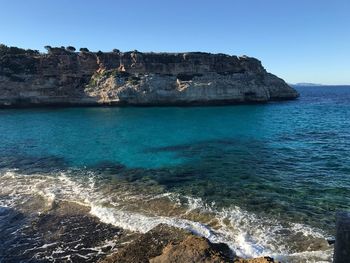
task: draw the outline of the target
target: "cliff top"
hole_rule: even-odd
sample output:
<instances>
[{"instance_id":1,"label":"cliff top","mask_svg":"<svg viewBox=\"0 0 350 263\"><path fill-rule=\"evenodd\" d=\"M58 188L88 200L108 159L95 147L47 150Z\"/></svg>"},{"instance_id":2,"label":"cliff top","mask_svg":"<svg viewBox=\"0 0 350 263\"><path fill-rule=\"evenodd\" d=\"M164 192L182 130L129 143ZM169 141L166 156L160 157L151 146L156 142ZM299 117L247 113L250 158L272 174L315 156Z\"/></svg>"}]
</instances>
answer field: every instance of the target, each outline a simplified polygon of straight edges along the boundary
<instances>
[{"instance_id":1,"label":"cliff top","mask_svg":"<svg viewBox=\"0 0 350 263\"><path fill-rule=\"evenodd\" d=\"M246 55L239 56L226 54L222 53L215 53L195 51L181 52L141 52L137 50L127 51L121 51L118 49L114 49L111 51L102 52L104 51L91 51L87 48L80 48L78 52L75 47L71 46L63 47L65 46L58 47L44 46L47 51L46 53L40 52L39 50L27 49L20 48L18 47L8 46L4 44L0 44L0 57L7 55L38 55L36 56L45 55L63 55L63 54L67 55L71 54L88 53L99 55L100 54L128 54L137 53L147 55L172 56L195 55L208 56L231 57L242 59L253 59L257 60L257 59L250 57Z\"/></svg>"},{"instance_id":2,"label":"cliff top","mask_svg":"<svg viewBox=\"0 0 350 263\"><path fill-rule=\"evenodd\" d=\"M136 50L132 51L122 52L116 48L111 52L92 52L85 48L81 48L78 53L73 46L63 47L58 47L44 46L48 53L41 53L37 50L25 49L0 45L0 72L4 72L8 74L28 73L29 71L33 73L43 69L50 68L54 70L58 67L63 69L70 68L81 68L84 72L87 67L89 72L114 69L125 72L134 73L178 74L186 73L195 74L214 72L221 74L229 74L249 72L259 73L266 73L259 60L246 56L234 56L220 53L214 54L203 52L186 52L182 53L150 52L143 53Z\"/></svg>"}]
</instances>

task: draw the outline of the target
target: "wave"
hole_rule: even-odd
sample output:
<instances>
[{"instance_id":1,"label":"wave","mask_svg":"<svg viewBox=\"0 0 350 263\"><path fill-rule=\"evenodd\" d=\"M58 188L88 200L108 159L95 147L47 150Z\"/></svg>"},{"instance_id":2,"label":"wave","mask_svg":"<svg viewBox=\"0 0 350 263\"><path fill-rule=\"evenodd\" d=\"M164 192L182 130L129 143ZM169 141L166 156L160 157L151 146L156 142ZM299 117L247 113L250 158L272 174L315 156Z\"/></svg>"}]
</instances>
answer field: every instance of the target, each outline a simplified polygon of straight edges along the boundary
<instances>
[{"instance_id":1,"label":"wave","mask_svg":"<svg viewBox=\"0 0 350 263\"><path fill-rule=\"evenodd\" d=\"M213 243L226 243L238 256L247 257L271 256L287 262L331 262L332 251L326 246L325 235L322 231L305 225L287 222L280 222L276 219L264 218L235 206L219 209L214 204L207 204L202 199L184 196L173 193L163 193L157 195L130 191L125 187L116 187L112 189L107 185L99 182L97 175L90 171L79 177L68 171L50 175L43 174L31 175L18 174L16 170L7 170L0 173L0 206L16 206L31 195L36 195L46 200L46 207L52 206L54 202L64 200L91 207L90 214L98 217L101 221L130 231L144 233L161 223L189 230L195 234L208 238Z\"/></svg>"}]
</instances>

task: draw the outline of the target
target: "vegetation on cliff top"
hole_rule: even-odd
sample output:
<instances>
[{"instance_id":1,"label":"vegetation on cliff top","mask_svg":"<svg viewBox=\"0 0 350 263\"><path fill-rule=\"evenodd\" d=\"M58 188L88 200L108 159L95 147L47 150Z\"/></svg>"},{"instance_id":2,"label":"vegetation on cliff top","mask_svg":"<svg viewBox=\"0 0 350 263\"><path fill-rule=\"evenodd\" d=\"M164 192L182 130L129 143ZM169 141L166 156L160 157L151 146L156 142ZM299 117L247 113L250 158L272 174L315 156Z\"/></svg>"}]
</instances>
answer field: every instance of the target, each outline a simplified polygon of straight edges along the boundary
<instances>
[{"instance_id":1,"label":"vegetation on cliff top","mask_svg":"<svg viewBox=\"0 0 350 263\"><path fill-rule=\"evenodd\" d=\"M8 46L4 44L0 44L0 57L7 55L38 55L43 54L38 51L40 50L24 49L20 48L11 46ZM76 52L76 48L72 46L63 47L65 46L58 47L54 47L47 45L44 48L47 50L48 54L59 54L66 53L64 54L74 53ZM86 53L90 52L88 48L80 48L79 51L82 52L86 52Z\"/></svg>"},{"instance_id":2,"label":"vegetation on cliff top","mask_svg":"<svg viewBox=\"0 0 350 263\"><path fill-rule=\"evenodd\" d=\"M26 49L24 49L16 47L10 47L3 44L0 44L0 57L4 56L5 55L19 55L23 54L32 55L38 55L40 54L38 50Z\"/></svg>"}]
</instances>

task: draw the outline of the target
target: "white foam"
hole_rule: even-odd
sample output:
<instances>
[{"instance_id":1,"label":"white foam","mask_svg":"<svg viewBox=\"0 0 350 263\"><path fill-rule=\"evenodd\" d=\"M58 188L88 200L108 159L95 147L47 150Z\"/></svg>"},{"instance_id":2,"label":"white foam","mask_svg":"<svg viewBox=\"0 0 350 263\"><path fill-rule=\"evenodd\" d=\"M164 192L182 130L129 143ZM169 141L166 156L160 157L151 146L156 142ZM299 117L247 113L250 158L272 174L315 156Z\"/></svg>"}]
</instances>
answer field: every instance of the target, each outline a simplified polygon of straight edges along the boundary
<instances>
[{"instance_id":1,"label":"white foam","mask_svg":"<svg viewBox=\"0 0 350 263\"><path fill-rule=\"evenodd\" d=\"M307 263L326 263L333 262L333 258L332 257L333 253L333 249L328 249L330 250L309 251L305 251L296 253L292 253L288 255L276 255L275 258L283 262L296 263L304 262Z\"/></svg>"},{"instance_id":2,"label":"white foam","mask_svg":"<svg viewBox=\"0 0 350 263\"><path fill-rule=\"evenodd\" d=\"M230 218L231 227L227 227L223 222L220 229L214 230L201 223L179 218L159 216L146 216L142 214L94 205L92 205L91 214L98 217L102 222L114 225L121 228L142 233L145 233L161 223L188 230L196 234L207 238L212 242L217 243L222 242L228 244L238 256L245 257L275 256L276 258L285 259L289 252L287 246L283 245L283 241L288 242L282 237L278 237L278 232L283 228L279 223L271 224L271 221L265 226L254 216L236 207L228 211L226 211L217 214L221 221ZM302 225L298 224L295 228L296 231L302 231L304 235L309 236L320 237L322 234L307 227L305 232ZM314 251L312 256L319 255L321 259L330 254L324 251ZM294 235L293 227L289 230Z\"/></svg>"},{"instance_id":3,"label":"white foam","mask_svg":"<svg viewBox=\"0 0 350 263\"><path fill-rule=\"evenodd\" d=\"M54 246L59 243L55 242L52 242L54 243L45 244L39 247L35 247L31 248L25 250L25 252L27 252L35 250L46 249L50 247Z\"/></svg>"},{"instance_id":4,"label":"white foam","mask_svg":"<svg viewBox=\"0 0 350 263\"><path fill-rule=\"evenodd\" d=\"M292 231L301 233L305 236L311 236L315 238L325 238L325 234L320 230L317 230L313 228L303 224L298 223L294 223L292 224L291 225L291 229Z\"/></svg>"},{"instance_id":5,"label":"white foam","mask_svg":"<svg viewBox=\"0 0 350 263\"><path fill-rule=\"evenodd\" d=\"M67 200L90 206L91 214L99 218L102 222L114 225L121 228L136 232L145 233L161 223L189 230L194 233L207 238L214 243L223 242L229 245L232 250L239 256L245 257L274 256L281 259L291 256L297 258L317 258L322 261L326 259L332 253L328 251L312 251L304 252L291 250L288 245L291 236L295 236L301 232L305 237L318 238L323 238L324 234L319 230L300 224L282 224L276 220L262 218L234 206L226 209L216 210L215 204L207 205L202 199L181 196L171 193L166 193L151 197L130 195L129 193L114 195L110 192L99 189L96 185L96 181L92 173L81 179L62 173L56 176L33 175L29 176L19 174L15 171L8 171L0 175L0 193L8 193L11 198L7 199L0 199L0 206L12 206L12 200L28 194L37 194L43 196L50 204L56 200ZM173 203L180 206L185 205L181 200L185 199L186 213L170 217L153 214L146 215L139 212L129 212L125 206L126 200L133 200L143 198L150 200L160 198L167 198ZM204 213L212 213L218 221L220 226L214 230L207 225L182 218L195 210ZM118 203L122 201L122 206Z\"/></svg>"},{"instance_id":6,"label":"white foam","mask_svg":"<svg viewBox=\"0 0 350 263\"><path fill-rule=\"evenodd\" d=\"M103 222L108 224L112 224L118 227L132 231L136 232L145 233L161 223L180 228L189 230L196 234L210 238L212 235L212 231L206 226L200 223L191 221L189 220L170 217L158 216L152 216L154 217L147 216L137 213L119 210L112 208L103 207L94 205L92 205L90 213L99 218Z\"/></svg>"}]
</instances>

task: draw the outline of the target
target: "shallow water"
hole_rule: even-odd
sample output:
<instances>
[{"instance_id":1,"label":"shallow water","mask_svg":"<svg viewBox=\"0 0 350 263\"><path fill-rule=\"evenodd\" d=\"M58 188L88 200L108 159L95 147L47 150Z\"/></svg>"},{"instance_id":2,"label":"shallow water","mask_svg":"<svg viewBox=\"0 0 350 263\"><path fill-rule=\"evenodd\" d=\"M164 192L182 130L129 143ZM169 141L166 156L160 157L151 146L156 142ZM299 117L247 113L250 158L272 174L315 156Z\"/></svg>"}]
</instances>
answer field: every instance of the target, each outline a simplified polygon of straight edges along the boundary
<instances>
[{"instance_id":1,"label":"shallow water","mask_svg":"<svg viewBox=\"0 0 350 263\"><path fill-rule=\"evenodd\" d=\"M289 262L331 262L332 247L328 247L324 238L334 235L335 211L350 209L350 132L350 87L300 87L300 100L259 105L216 107L104 108L29 109L0 111L0 206L20 209L20 204L34 196L42 196L48 203L58 200L72 200L91 207L90 213L98 217L104 222L133 231L144 232L161 222L189 229L216 242L226 242L239 255L246 257L264 255L272 255Z\"/></svg>"}]
</instances>

